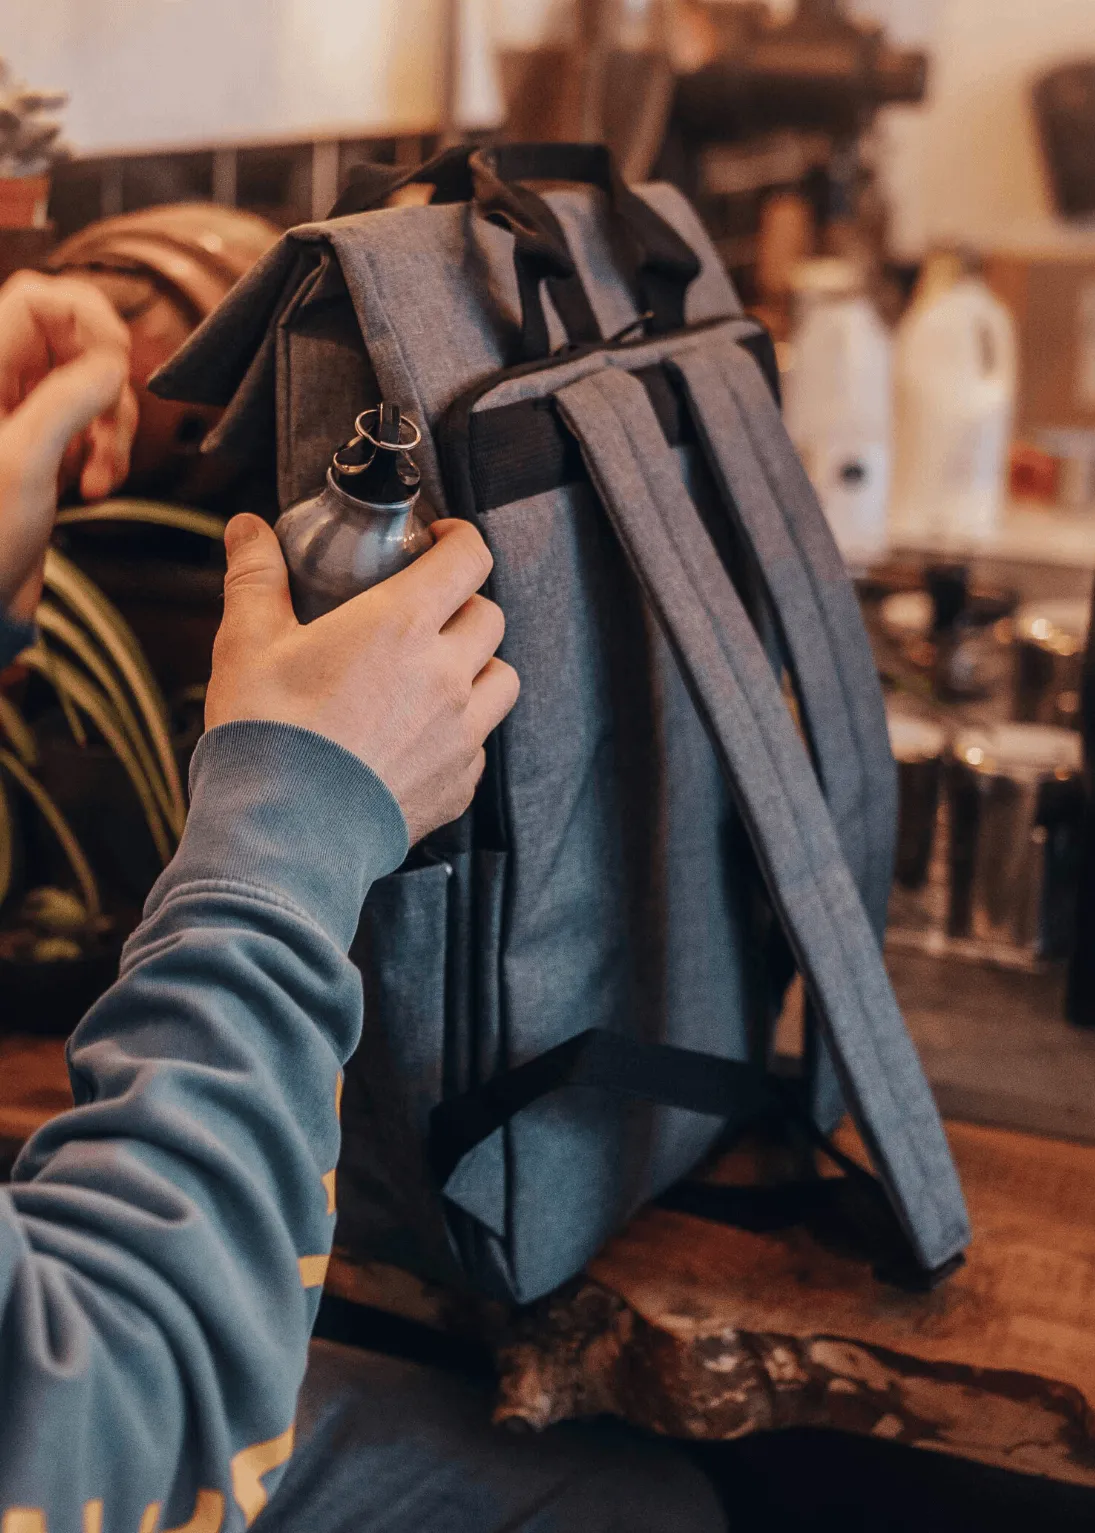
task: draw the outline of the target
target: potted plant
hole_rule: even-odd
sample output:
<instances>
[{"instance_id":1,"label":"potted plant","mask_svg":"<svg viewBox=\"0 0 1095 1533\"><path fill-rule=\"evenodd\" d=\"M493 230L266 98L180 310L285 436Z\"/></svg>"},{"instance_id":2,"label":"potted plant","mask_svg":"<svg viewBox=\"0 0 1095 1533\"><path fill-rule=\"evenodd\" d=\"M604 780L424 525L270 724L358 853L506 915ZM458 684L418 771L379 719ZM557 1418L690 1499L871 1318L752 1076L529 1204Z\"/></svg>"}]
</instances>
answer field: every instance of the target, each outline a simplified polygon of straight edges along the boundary
<instances>
[{"instance_id":1,"label":"potted plant","mask_svg":"<svg viewBox=\"0 0 1095 1533\"><path fill-rule=\"evenodd\" d=\"M181 699L189 718L175 718L132 629L87 574L55 547L47 555L36 642L23 652L0 688L0 992L4 993L4 1029L66 1033L113 978L122 941L136 921L147 890L178 844L187 811L183 787L187 758L200 729L200 695ZM207 513L150 502L112 501L62 511L59 528L113 523L150 525L220 542L224 523Z\"/></svg>"},{"instance_id":2,"label":"potted plant","mask_svg":"<svg viewBox=\"0 0 1095 1533\"><path fill-rule=\"evenodd\" d=\"M51 166L69 153L61 138L61 125L55 114L68 101L65 93L27 89L4 60L0 58L0 281L20 266L35 264L44 256L49 244L48 211Z\"/></svg>"}]
</instances>

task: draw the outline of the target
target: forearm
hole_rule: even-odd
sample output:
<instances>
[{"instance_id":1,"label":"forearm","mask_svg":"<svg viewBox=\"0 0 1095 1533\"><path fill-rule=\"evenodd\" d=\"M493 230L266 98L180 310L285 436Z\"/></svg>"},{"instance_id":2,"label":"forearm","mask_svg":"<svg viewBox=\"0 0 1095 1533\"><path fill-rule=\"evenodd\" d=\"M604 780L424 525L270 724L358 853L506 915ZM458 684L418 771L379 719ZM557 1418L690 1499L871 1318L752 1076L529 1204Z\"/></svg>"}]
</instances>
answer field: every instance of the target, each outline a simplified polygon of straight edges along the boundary
<instances>
[{"instance_id":1,"label":"forearm","mask_svg":"<svg viewBox=\"0 0 1095 1533\"><path fill-rule=\"evenodd\" d=\"M68 1051L77 1107L38 1134L21 1157L9 1195L0 1200L0 1341L5 1359L0 1397L0 1507L42 1507L51 1533L80 1526L83 1503L104 1500L103 1527L138 1532L148 1505L162 1503L161 1527L173 1528L203 1510L212 1529L237 1527L258 1510L290 1448L289 1430L333 1228L333 1172L338 1152L336 1099L342 1064L357 1043L361 984L346 954L368 883L397 866L407 847L402 815L386 789L355 757L319 737L283 726L251 723L217 729L198 747L192 813L180 852L151 895L144 922L127 945L119 980L77 1029Z\"/></svg>"}]
</instances>

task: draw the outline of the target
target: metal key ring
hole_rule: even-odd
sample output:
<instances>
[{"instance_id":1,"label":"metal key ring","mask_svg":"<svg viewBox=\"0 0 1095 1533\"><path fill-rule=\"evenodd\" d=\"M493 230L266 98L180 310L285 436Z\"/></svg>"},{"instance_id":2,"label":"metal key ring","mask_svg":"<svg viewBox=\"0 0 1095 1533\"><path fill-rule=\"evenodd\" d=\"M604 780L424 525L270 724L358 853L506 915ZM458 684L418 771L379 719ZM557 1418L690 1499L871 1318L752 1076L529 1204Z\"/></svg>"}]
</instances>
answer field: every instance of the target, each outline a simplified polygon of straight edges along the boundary
<instances>
[{"instance_id":1,"label":"metal key ring","mask_svg":"<svg viewBox=\"0 0 1095 1533\"><path fill-rule=\"evenodd\" d=\"M358 438L368 441L376 447L391 450L409 451L418 446L422 439L422 432L412 418L406 415L401 415L400 426L400 439L398 443L382 442L368 430L363 423L372 418L379 418L380 412L378 406L360 413L355 422L355 430L358 434ZM409 441L402 441L404 424L411 429L412 437Z\"/></svg>"},{"instance_id":2,"label":"metal key ring","mask_svg":"<svg viewBox=\"0 0 1095 1533\"><path fill-rule=\"evenodd\" d=\"M371 454L365 462L358 464L352 464L343 462L340 455L344 451L352 449L365 440L360 434L355 435L353 439L338 449L333 456L332 463L335 470L342 475L353 476L364 472L372 463L376 453Z\"/></svg>"}]
</instances>

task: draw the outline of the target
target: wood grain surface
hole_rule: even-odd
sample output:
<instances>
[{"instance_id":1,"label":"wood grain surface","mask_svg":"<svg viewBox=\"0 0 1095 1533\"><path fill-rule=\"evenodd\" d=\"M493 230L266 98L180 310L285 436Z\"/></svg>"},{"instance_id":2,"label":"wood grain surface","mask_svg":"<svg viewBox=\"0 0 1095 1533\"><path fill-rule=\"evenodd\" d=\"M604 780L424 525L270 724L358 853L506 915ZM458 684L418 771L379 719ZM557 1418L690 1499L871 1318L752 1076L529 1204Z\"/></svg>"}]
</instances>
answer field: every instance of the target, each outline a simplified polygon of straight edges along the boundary
<instances>
[{"instance_id":1,"label":"wood grain surface","mask_svg":"<svg viewBox=\"0 0 1095 1533\"><path fill-rule=\"evenodd\" d=\"M913 1295L879 1284L867 1264L828 1248L801 1229L758 1235L658 1209L644 1211L591 1265L585 1280L521 1318L503 1346L499 1419L521 1419L537 1429L565 1417L607 1410L660 1433L720 1440L767 1428L820 1425L869 1434L1094 1486L1095 1477L1095 1148L955 1123L948 1127L970 1206L976 1236L967 1266L931 1295Z\"/></svg>"},{"instance_id":2,"label":"wood grain surface","mask_svg":"<svg viewBox=\"0 0 1095 1533\"><path fill-rule=\"evenodd\" d=\"M44 1122L73 1104L64 1057L64 1043L62 1039L9 1036L0 1038L0 1168L7 1170L23 1143Z\"/></svg>"}]
</instances>

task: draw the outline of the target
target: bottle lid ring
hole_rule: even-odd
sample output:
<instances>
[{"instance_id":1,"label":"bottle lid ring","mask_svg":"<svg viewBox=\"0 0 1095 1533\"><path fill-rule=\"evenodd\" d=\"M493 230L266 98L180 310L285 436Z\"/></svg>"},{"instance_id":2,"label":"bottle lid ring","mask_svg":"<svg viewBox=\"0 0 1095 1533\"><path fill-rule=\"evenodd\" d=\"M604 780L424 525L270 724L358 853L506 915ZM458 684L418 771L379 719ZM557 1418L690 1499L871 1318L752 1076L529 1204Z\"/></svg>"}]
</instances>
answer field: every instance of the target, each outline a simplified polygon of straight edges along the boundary
<instances>
[{"instance_id":1,"label":"bottle lid ring","mask_svg":"<svg viewBox=\"0 0 1095 1533\"><path fill-rule=\"evenodd\" d=\"M422 439L421 431L413 419L405 414L400 418L399 443L382 442L369 430L366 424L370 420L379 421L380 410L377 406L360 413L355 422L355 429L359 438L368 441L376 447L391 450L407 451L412 450L419 445ZM408 440L404 440L404 427L409 428L410 436Z\"/></svg>"}]
</instances>

